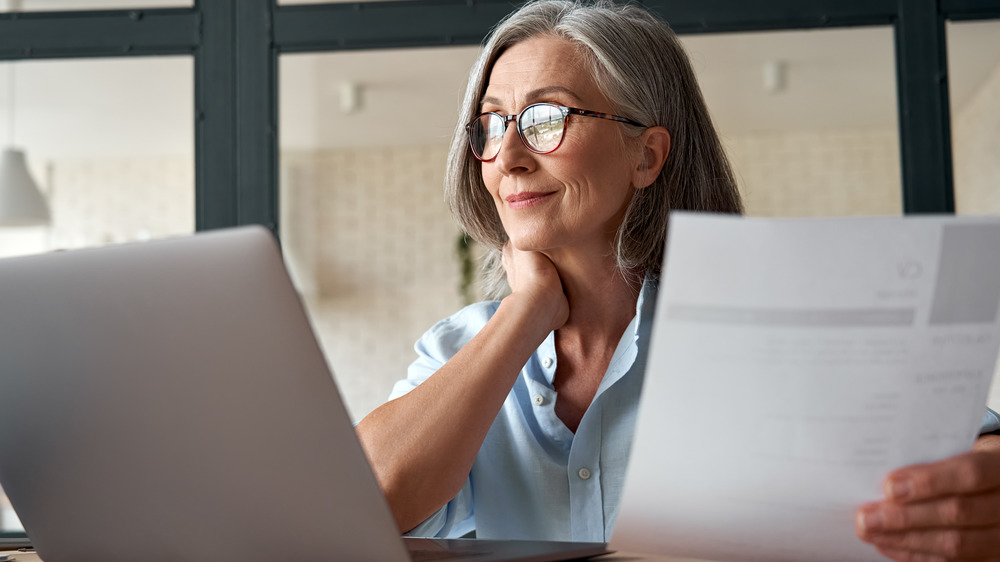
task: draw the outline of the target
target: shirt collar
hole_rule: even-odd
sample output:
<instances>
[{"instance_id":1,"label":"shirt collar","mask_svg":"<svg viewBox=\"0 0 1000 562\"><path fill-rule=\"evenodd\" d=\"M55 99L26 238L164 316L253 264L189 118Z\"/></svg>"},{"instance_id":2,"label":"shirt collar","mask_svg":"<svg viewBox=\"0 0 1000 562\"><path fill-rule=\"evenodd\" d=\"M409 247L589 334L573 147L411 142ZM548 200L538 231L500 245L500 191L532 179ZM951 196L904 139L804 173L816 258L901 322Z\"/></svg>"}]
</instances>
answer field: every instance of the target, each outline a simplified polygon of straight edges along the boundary
<instances>
[{"instance_id":1,"label":"shirt collar","mask_svg":"<svg viewBox=\"0 0 1000 562\"><path fill-rule=\"evenodd\" d=\"M637 340L642 339L648 339L651 320L656 298L657 286L657 279L648 273L644 278L636 304L635 315L623 333L609 364L609 368L598 390L598 394L630 371L640 351L637 347ZM536 360L544 361L544 358L556 359L555 340L555 331L547 336L538 349ZM555 369L541 369L543 377L551 388L553 384ZM643 354L641 363L644 363L645 356Z\"/></svg>"}]
</instances>

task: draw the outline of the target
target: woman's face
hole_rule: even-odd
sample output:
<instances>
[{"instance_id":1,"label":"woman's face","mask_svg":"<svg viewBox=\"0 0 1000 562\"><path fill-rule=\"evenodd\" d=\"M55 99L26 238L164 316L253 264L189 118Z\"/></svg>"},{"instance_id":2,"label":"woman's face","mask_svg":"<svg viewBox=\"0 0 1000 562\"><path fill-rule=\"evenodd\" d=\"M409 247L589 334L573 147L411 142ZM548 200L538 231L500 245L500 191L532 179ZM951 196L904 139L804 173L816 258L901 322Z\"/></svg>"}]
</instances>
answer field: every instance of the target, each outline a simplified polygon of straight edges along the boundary
<instances>
[{"instance_id":1,"label":"woman's face","mask_svg":"<svg viewBox=\"0 0 1000 562\"><path fill-rule=\"evenodd\" d=\"M565 252L593 252L606 257L633 191L632 179L641 151L624 142L620 124L610 120L573 115L569 117L562 143L554 152L540 155L532 152L521 142L513 122L509 124L498 155L494 160L482 163L482 176L513 246L524 251L541 251L554 258ZM614 113L610 103L598 89L589 67L571 42L561 38L542 36L523 41L509 48L498 58L489 76L480 111L511 115L534 103L545 102L605 113Z\"/></svg>"}]
</instances>

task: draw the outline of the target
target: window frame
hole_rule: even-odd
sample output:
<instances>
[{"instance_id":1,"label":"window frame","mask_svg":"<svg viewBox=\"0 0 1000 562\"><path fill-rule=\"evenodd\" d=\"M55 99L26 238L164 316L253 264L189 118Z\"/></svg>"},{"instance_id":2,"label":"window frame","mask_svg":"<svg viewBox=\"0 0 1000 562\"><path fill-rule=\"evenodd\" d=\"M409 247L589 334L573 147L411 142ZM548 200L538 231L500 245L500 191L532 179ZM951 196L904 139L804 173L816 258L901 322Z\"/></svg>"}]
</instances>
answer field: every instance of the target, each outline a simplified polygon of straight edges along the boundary
<instances>
[{"instance_id":1,"label":"window frame","mask_svg":"<svg viewBox=\"0 0 1000 562\"><path fill-rule=\"evenodd\" d=\"M190 8L0 13L0 60L131 56L192 55L195 63L195 148L196 230L202 230L256 223L278 232L278 57L284 53L465 45L478 45L496 22L518 5L503 0L401 0L384 2L278 5L275 0L196 0ZM907 213L954 213L945 22L1000 18L1000 0L761 0L750 4L739 0L650 0L644 4L665 18L678 33L712 33L893 25L895 38L903 211Z\"/></svg>"}]
</instances>

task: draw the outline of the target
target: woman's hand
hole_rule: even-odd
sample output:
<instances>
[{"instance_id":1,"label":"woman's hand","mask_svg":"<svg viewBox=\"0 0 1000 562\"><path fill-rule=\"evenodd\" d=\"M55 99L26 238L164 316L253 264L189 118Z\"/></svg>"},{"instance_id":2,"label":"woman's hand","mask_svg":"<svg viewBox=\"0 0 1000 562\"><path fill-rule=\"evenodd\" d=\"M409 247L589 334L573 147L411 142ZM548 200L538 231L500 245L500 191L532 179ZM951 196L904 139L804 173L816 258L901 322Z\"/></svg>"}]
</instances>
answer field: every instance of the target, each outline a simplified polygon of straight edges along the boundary
<instances>
[{"instance_id":1,"label":"woman's hand","mask_svg":"<svg viewBox=\"0 0 1000 562\"><path fill-rule=\"evenodd\" d=\"M513 297L517 295L540 314L551 315L551 331L561 327L567 322L569 315L569 304L557 270L551 260L540 252L517 250L508 242L503 249L502 262Z\"/></svg>"},{"instance_id":2,"label":"woman's hand","mask_svg":"<svg viewBox=\"0 0 1000 562\"><path fill-rule=\"evenodd\" d=\"M883 484L887 499L862 506L857 512L856 531L861 539L876 546L882 554L898 561L1000 560L1000 436L989 435L980 437L972 451L937 462L906 467L890 473Z\"/></svg>"},{"instance_id":3,"label":"woman's hand","mask_svg":"<svg viewBox=\"0 0 1000 562\"><path fill-rule=\"evenodd\" d=\"M405 395L384 404L366 416L355 428L377 479L386 497L400 531L410 531L461 492L486 437L523 367L551 331L562 326L568 319L569 307L558 272L552 262L541 253L516 251L508 247L501 258L513 291L500 305L486 324L450 358L435 345L417 345L422 356L415 365L421 370L437 367L433 374ZM440 346L447 350L451 344Z\"/></svg>"}]
</instances>

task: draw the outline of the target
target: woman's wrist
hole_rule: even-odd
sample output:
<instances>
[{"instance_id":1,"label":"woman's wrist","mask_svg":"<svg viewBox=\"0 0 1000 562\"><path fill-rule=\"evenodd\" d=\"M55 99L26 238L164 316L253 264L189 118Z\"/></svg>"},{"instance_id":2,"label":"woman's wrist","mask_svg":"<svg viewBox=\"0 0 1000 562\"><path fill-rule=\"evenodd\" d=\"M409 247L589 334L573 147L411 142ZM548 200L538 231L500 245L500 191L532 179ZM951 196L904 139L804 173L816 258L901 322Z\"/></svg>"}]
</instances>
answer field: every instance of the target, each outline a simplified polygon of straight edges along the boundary
<instances>
[{"instance_id":1,"label":"woman's wrist","mask_svg":"<svg viewBox=\"0 0 1000 562\"><path fill-rule=\"evenodd\" d=\"M522 328L526 334L537 334L543 339L550 332L559 328L564 324L568 315L568 305L565 300L565 295L559 294L561 300L533 294L526 292L515 292L504 298L501 302L498 314L503 310L503 316L509 316L511 321Z\"/></svg>"}]
</instances>

